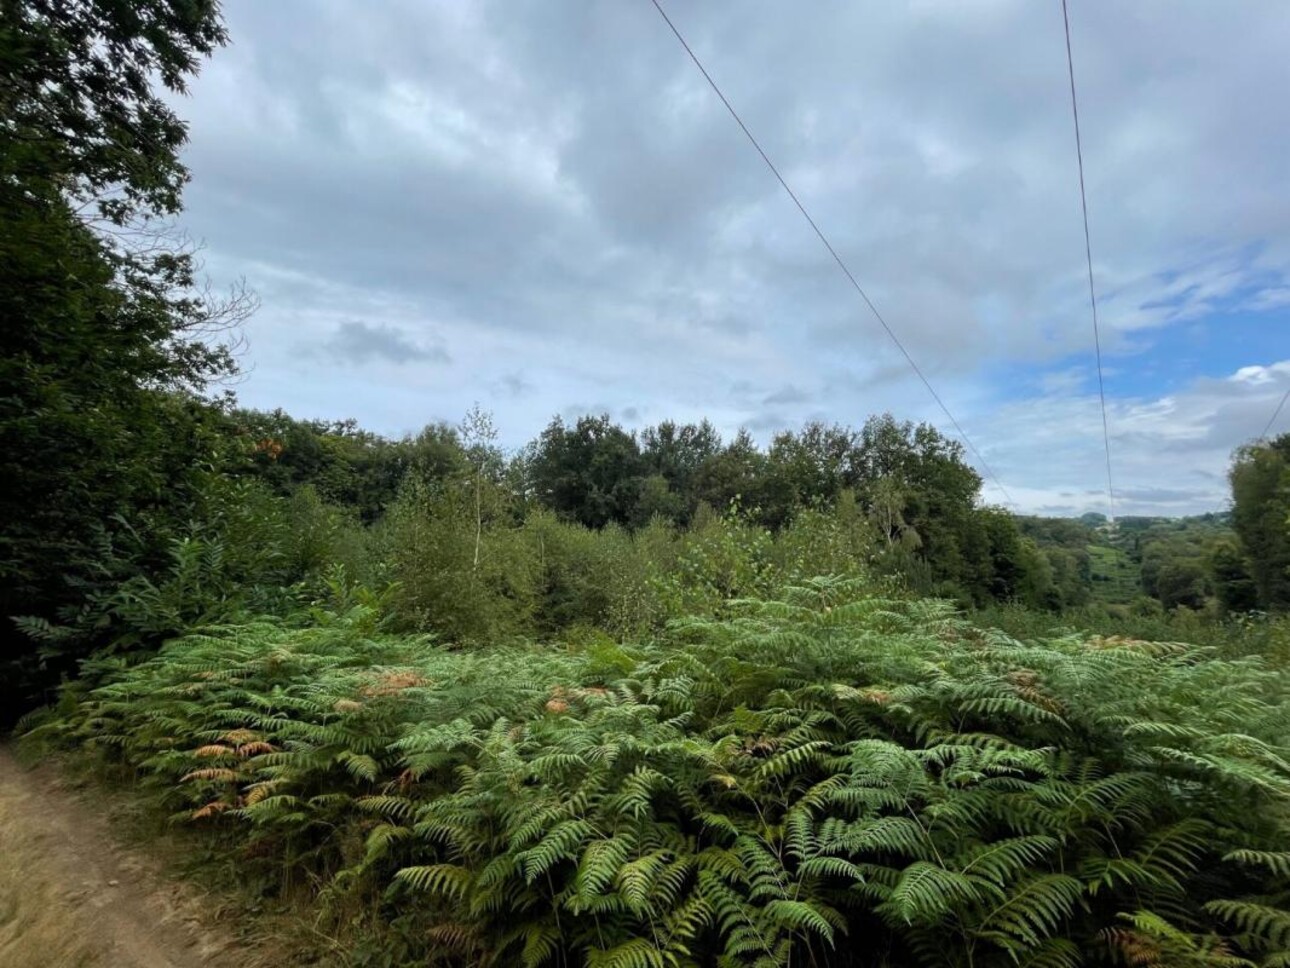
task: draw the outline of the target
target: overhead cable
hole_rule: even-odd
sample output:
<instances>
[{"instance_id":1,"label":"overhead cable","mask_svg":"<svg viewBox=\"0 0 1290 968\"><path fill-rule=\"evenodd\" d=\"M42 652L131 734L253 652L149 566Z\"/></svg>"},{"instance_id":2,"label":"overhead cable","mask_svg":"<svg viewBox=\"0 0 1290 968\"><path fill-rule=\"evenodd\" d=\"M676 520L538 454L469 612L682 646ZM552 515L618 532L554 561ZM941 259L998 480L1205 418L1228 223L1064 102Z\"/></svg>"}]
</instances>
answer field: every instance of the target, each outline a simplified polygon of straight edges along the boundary
<instances>
[{"instance_id":1,"label":"overhead cable","mask_svg":"<svg viewBox=\"0 0 1290 968\"><path fill-rule=\"evenodd\" d=\"M1115 494L1113 481L1111 449L1100 336L1100 332L1093 266L1081 139L1067 0L1062 0L1062 8L1070 89L1070 96L1074 126L1079 178L1079 185L1086 253L1089 296L1091 311L1105 456L1109 518L1113 525L1115 521Z\"/></svg>"},{"instance_id":2,"label":"overhead cable","mask_svg":"<svg viewBox=\"0 0 1290 968\"><path fill-rule=\"evenodd\" d=\"M852 272L752 133L661 5L660 0L651 0L655 8L707 82L826 249L846 278L918 377L987 475L1009 505L1015 505L1006 489L905 346L861 286Z\"/></svg>"}]
</instances>

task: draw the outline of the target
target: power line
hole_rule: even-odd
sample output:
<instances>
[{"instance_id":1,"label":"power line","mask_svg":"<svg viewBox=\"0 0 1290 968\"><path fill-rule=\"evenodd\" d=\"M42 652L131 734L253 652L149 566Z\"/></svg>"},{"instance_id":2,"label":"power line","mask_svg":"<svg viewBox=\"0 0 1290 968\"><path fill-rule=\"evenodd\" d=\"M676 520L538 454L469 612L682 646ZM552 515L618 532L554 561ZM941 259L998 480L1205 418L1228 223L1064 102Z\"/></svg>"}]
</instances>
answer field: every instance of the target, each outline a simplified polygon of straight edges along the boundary
<instances>
[{"instance_id":1,"label":"power line","mask_svg":"<svg viewBox=\"0 0 1290 968\"><path fill-rule=\"evenodd\" d=\"M1269 433L1290 397L1290 387L1282 397L1273 414L1264 428L1258 439L1262 440L1266 439Z\"/></svg>"},{"instance_id":2,"label":"power line","mask_svg":"<svg viewBox=\"0 0 1290 968\"><path fill-rule=\"evenodd\" d=\"M1016 507L1009 494L906 348L860 285L851 271L799 199L685 39L663 8L659 0L651 0L657 11L767 166L778 181L851 284L916 374L1009 505Z\"/></svg>"},{"instance_id":3,"label":"power line","mask_svg":"<svg viewBox=\"0 0 1290 968\"><path fill-rule=\"evenodd\" d=\"M1105 454L1108 500L1111 524L1115 522L1115 497L1112 473L1112 463L1100 337L1100 333L1091 249L1090 235L1081 140L1067 0L1062 0L1062 7L1070 88L1071 102L1076 142L1080 193L1087 260L1089 294L1093 328Z\"/></svg>"}]
</instances>

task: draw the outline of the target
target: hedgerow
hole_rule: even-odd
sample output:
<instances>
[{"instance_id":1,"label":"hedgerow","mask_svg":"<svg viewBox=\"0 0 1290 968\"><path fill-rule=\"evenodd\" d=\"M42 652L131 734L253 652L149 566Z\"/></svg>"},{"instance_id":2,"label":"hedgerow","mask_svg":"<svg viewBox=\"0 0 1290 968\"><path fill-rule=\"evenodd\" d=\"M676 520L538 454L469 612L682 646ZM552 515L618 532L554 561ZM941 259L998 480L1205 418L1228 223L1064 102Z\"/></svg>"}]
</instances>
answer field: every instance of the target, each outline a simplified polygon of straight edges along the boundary
<instances>
[{"instance_id":1,"label":"hedgerow","mask_svg":"<svg viewBox=\"0 0 1290 968\"><path fill-rule=\"evenodd\" d=\"M1285 745L1290 699L1284 676L1256 659L1224 660L1202 647L1074 636L1025 642L968 625L944 602L871 598L856 582L817 578L769 600L735 602L731 619L675 621L655 642L456 651L425 639L383 633L369 604L294 625L269 620L187 634L136 666L98 664L99 685L44 729L88 744L135 772L149 794L237 855L248 876L311 886L334 919L358 919L402 961L640 968L670 965L1058 966L1095 965L1290 965L1290 766Z\"/></svg>"}]
</instances>

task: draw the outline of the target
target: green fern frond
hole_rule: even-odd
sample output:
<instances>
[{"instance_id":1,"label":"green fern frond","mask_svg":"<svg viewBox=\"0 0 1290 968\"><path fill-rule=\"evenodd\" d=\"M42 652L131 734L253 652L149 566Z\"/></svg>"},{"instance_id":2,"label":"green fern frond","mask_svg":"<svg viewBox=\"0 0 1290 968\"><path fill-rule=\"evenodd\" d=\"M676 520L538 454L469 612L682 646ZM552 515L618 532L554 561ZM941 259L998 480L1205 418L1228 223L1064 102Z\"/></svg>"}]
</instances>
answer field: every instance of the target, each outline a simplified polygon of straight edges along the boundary
<instances>
[{"instance_id":1,"label":"green fern frond","mask_svg":"<svg viewBox=\"0 0 1290 968\"><path fill-rule=\"evenodd\" d=\"M1262 867L1270 871L1278 877L1290 878L1290 851L1261 851L1245 849L1238 849L1224 855L1223 860L1246 865Z\"/></svg>"},{"instance_id":2,"label":"green fern frond","mask_svg":"<svg viewBox=\"0 0 1290 968\"><path fill-rule=\"evenodd\" d=\"M459 900L465 897L470 889L473 878L471 871L458 865L444 864L407 867L396 872L395 878L422 892L437 894Z\"/></svg>"},{"instance_id":3,"label":"green fern frond","mask_svg":"<svg viewBox=\"0 0 1290 968\"><path fill-rule=\"evenodd\" d=\"M1216 900L1205 903L1205 910L1235 925L1241 932L1259 939L1260 943L1274 949L1290 949L1290 909L1242 900Z\"/></svg>"},{"instance_id":4,"label":"green fern frond","mask_svg":"<svg viewBox=\"0 0 1290 968\"><path fill-rule=\"evenodd\" d=\"M969 903L984 903L988 896L981 882L959 872L949 870L928 861L918 861L901 871L898 881L885 901L876 908L879 913L891 919L898 919L907 924L925 924L937 922L957 906Z\"/></svg>"}]
</instances>

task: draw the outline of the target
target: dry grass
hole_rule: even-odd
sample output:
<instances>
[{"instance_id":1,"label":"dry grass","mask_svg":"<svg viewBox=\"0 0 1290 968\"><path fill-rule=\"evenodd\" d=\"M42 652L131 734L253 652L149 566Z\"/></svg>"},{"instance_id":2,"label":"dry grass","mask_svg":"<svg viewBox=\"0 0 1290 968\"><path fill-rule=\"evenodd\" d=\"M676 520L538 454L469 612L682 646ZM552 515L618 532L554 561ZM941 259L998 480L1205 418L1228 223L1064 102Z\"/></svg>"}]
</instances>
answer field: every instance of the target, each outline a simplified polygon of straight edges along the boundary
<instances>
[{"instance_id":1,"label":"dry grass","mask_svg":"<svg viewBox=\"0 0 1290 968\"><path fill-rule=\"evenodd\" d=\"M96 965L105 968L262 968L301 965L349 965L347 945L315 927L318 911L311 895L267 901L249 888L233 856L211 855L201 833L172 826L154 806L88 757L41 756L34 745L24 750L25 767L19 766L14 749L0 744L0 968L77 968Z\"/></svg>"},{"instance_id":2,"label":"dry grass","mask_svg":"<svg viewBox=\"0 0 1290 968\"><path fill-rule=\"evenodd\" d=\"M77 968L94 965L109 965L109 943L95 932L97 914L85 899L69 894L67 883L62 883L41 864L46 851L39 838L33 838L27 825L20 823L14 801L0 798L0 964L14 968Z\"/></svg>"},{"instance_id":3,"label":"dry grass","mask_svg":"<svg viewBox=\"0 0 1290 968\"><path fill-rule=\"evenodd\" d=\"M79 968L84 965L111 968L193 968L263 968L262 952L238 929L243 920L231 915L237 903L176 880L168 870L167 858L178 846L165 837L137 837L133 846L126 843L133 828L129 798L115 795L104 786L80 785L51 761L34 770L20 767L11 750L0 745L0 968Z\"/></svg>"}]
</instances>

